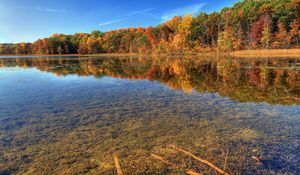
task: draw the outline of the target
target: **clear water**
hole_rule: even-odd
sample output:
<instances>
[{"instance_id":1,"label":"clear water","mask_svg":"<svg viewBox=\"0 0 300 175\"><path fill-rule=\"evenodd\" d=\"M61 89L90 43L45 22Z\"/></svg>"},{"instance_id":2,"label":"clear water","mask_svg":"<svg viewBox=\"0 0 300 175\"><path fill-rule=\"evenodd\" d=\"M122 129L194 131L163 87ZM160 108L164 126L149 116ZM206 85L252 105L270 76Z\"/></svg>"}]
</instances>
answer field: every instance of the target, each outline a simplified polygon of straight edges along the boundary
<instances>
[{"instance_id":1,"label":"clear water","mask_svg":"<svg viewBox=\"0 0 300 175\"><path fill-rule=\"evenodd\" d=\"M57 57L31 58L1 57L0 62L0 174L117 174L113 157L118 156L124 174L184 174L188 170L209 174L218 174L215 170L168 146L173 144L211 162L230 174L300 174L300 58L237 59L231 58L176 58L94 57ZM178 170L150 156L155 153L179 166Z\"/></svg>"}]
</instances>

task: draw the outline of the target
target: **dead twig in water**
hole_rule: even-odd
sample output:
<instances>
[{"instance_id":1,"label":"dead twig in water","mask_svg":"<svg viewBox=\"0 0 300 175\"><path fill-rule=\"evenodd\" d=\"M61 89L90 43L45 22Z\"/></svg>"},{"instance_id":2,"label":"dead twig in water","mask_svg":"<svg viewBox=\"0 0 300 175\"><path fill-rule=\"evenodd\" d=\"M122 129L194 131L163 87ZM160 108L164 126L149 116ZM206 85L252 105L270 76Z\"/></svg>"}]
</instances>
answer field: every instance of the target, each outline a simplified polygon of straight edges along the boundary
<instances>
[{"instance_id":1,"label":"dead twig in water","mask_svg":"<svg viewBox=\"0 0 300 175\"><path fill-rule=\"evenodd\" d=\"M114 158L114 162L117 170L117 174L120 175L124 175L119 161L118 157L115 156Z\"/></svg>"},{"instance_id":2,"label":"dead twig in water","mask_svg":"<svg viewBox=\"0 0 300 175\"><path fill-rule=\"evenodd\" d=\"M227 168L228 155L229 151L229 150L227 148L224 162L224 168L223 166L224 170L224 172Z\"/></svg>"},{"instance_id":3,"label":"dead twig in water","mask_svg":"<svg viewBox=\"0 0 300 175\"><path fill-rule=\"evenodd\" d=\"M170 166L176 169L182 169L182 168L169 161L164 158L160 156L155 154L151 154L152 157L168 165L169 166ZM189 175L204 175L199 173L198 173L191 170L187 170L189 171L185 172Z\"/></svg>"},{"instance_id":4,"label":"dead twig in water","mask_svg":"<svg viewBox=\"0 0 300 175\"><path fill-rule=\"evenodd\" d=\"M226 172L215 165L208 161L200 158L198 157L192 153L177 147L174 145L168 145L171 147L177 150L178 151L190 156L202 163L203 163L209 166L218 172L225 175L230 175L227 173Z\"/></svg>"},{"instance_id":5,"label":"dead twig in water","mask_svg":"<svg viewBox=\"0 0 300 175\"><path fill-rule=\"evenodd\" d=\"M204 175L199 173L198 173L191 170L187 170L189 171L185 172L189 175Z\"/></svg>"}]
</instances>

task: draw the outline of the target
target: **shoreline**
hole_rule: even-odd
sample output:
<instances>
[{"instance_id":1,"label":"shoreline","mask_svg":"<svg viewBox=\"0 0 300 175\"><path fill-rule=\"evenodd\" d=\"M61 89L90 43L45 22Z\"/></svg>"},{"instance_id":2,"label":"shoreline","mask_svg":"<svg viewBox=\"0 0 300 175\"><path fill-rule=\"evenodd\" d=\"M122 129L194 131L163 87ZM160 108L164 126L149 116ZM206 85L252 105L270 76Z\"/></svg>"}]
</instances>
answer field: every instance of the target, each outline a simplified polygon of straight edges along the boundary
<instances>
[{"instance_id":1,"label":"shoreline","mask_svg":"<svg viewBox=\"0 0 300 175\"><path fill-rule=\"evenodd\" d=\"M62 57L69 57L73 56L82 57L92 57L103 56L118 57L139 56L172 56L176 57L181 56L196 56L194 57L201 56L228 56L240 58L266 58L293 57L299 57L300 59L300 49L265 49L263 50L242 50L227 52L218 51L216 52L191 53L183 54L150 54L128 53L112 53L90 54L83 54L85 55L77 54L56 54L52 55L40 54L18 55L13 55L15 54L9 55L2 55L0 54L1 57L6 57L4 56L11 57L32 57L30 56L39 57L55 57L53 56Z\"/></svg>"},{"instance_id":2,"label":"shoreline","mask_svg":"<svg viewBox=\"0 0 300 175\"><path fill-rule=\"evenodd\" d=\"M252 58L250 57L257 58L263 58L261 57L269 58L290 57L299 57L300 59L300 49L267 49L263 50L245 50L233 51L229 53L230 56L244 58Z\"/></svg>"}]
</instances>

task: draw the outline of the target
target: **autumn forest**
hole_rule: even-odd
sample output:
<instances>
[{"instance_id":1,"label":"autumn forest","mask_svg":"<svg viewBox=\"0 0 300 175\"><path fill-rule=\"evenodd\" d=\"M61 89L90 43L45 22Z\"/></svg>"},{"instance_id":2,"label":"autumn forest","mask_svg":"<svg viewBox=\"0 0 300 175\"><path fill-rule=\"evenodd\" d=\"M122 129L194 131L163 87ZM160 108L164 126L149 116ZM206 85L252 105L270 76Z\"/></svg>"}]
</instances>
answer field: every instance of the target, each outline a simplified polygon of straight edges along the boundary
<instances>
[{"instance_id":1,"label":"autumn forest","mask_svg":"<svg viewBox=\"0 0 300 175\"><path fill-rule=\"evenodd\" d=\"M196 53L204 51L214 51L216 50L227 51L249 49L269 49L274 48L278 49L287 48L299 48L300 33L299 29L300 23L300 0L245 0L235 4L230 8L225 8L219 12L215 12L208 14L202 12L195 16L187 15L182 17L176 16L172 19L155 27L141 28L132 28L115 30L103 33L97 30L90 33L75 33L74 35L54 34L48 38L39 39L32 43L0 44L0 54L88 54L111 53Z\"/></svg>"}]
</instances>

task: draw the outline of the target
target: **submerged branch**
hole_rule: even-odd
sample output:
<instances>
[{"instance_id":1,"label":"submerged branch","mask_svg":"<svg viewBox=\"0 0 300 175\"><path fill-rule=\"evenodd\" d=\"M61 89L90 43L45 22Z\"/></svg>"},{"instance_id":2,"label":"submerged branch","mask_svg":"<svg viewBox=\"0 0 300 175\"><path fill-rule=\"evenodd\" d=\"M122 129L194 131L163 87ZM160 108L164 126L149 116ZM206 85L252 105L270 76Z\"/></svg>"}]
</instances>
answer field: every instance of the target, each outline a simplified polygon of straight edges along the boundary
<instances>
[{"instance_id":1,"label":"submerged branch","mask_svg":"<svg viewBox=\"0 0 300 175\"><path fill-rule=\"evenodd\" d=\"M152 153L151 155L153 158L158 160L168 165L169 166L170 166L176 169L182 169L182 168L176 165L168 160L167 160L164 158L158 155ZM187 170L186 173L189 175L203 175L201 174L191 170Z\"/></svg>"},{"instance_id":2,"label":"submerged branch","mask_svg":"<svg viewBox=\"0 0 300 175\"><path fill-rule=\"evenodd\" d=\"M124 175L119 161L118 157L115 156L114 158L114 162L117 170L117 174L120 175Z\"/></svg>"},{"instance_id":3,"label":"submerged branch","mask_svg":"<svg viewBox=\"0 0 300 175\"><path fill-rule=\"evenodd\" d=\"M225 175L230 175L227 173L226 172L215 165L208 161L200 158L198 157L192 153L177 147L174 145L168 145L171 147L177 150L178 151L190 156L202 163L203 163L209 166L218 172Z\"/></svg>"}]
</instances>

